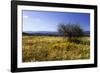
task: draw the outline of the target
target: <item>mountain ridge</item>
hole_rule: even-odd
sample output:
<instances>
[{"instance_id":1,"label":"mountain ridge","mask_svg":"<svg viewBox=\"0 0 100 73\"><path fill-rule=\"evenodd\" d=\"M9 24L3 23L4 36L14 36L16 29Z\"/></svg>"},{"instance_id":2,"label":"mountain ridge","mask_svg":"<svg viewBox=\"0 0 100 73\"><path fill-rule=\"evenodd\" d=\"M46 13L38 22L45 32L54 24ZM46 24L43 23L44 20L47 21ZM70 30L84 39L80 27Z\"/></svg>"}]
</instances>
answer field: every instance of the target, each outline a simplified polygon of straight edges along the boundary
<instances>
[{"instance_id":1,"label":"mountain ridge","mask_svg":"<svg viewBox=\"0 0 100 73\"><path fill-rule=\"evenodd\" d=\"M55 31L24 31L23 34L26 35L24 34L29 35L45 35L54 36L52 35L57 36L62 36L64 35L60 33ZM84 31L85 35L89 35L88 36L90 35L90 31Z\"/></svg>"}]
</instances>

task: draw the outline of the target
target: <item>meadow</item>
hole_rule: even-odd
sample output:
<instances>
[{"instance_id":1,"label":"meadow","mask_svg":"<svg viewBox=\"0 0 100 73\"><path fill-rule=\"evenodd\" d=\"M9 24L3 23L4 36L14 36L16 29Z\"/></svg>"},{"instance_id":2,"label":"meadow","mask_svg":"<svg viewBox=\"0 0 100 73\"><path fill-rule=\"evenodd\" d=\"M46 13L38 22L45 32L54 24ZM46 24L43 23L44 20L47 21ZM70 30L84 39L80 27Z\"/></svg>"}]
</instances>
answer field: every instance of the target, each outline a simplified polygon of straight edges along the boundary
<instances>
[{"instance_id":1,"label":"meadow","mask_svg":"<svg viewBox=\"0 0 100 73\"><path fill-rule=\"evenodd\" d=\"M85 37L85 36L80 38L80 43L69 42L67 37L65 38L61 36L33 36L23 35L22 40L22 61L25 62L31 62L46 61L51 61L66 60L78 60L89 59L90 57L90 37Z\"/></svg>"}]
</instances>

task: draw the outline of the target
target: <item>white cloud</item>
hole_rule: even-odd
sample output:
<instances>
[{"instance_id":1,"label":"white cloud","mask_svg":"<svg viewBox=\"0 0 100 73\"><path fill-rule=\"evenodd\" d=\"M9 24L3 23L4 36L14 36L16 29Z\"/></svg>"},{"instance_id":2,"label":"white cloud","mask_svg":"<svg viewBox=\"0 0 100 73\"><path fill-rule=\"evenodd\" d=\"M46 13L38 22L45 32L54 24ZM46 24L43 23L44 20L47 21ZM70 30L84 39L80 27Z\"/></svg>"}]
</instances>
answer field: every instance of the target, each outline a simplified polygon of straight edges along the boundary
<instances>
[{"instance_id":1,"label":"white cloud","mask_svg":"<svg viewBox=\"0 0 100 73\"><path fill-rule=\"evenodd\" d=\"M22 16L25 18L28 18L28 16L26 15Z\"/></svg>"}]
</instances>

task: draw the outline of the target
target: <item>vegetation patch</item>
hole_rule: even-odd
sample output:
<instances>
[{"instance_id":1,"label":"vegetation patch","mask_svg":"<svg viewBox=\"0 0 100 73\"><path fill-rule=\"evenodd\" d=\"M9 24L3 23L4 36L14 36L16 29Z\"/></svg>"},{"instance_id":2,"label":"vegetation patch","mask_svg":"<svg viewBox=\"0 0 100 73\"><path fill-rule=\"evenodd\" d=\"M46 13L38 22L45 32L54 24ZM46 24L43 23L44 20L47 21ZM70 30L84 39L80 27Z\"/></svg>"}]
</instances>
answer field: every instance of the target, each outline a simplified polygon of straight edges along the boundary
<instances>
[{"instance_id":1,"label":"vegetation patch","mask_svg":"<svg viewBox=\"0 0 100 73\"><path fill-rule=\"evenodd\" d=\"M88 37L81 37L80 39L80 43L69 42L67 36L65 40L64 38L60 36L56 37L58 36L23 36L22 49L22 56L23 56L22 58L23 62L29 62L44 61L50 61L65 60L69 60L88 59L90 58L90 38Z\"/></svg>"}]
</instances>

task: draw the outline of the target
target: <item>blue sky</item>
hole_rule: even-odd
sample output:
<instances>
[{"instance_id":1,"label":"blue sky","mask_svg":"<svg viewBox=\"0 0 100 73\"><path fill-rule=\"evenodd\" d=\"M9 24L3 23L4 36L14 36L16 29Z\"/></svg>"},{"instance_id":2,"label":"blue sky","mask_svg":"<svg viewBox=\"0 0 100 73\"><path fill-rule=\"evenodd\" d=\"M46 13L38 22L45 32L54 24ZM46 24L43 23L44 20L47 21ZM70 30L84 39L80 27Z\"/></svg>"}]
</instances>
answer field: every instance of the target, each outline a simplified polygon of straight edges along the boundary
<instances>
[{"instance_id":1,"label":"blue sky","mask_svg":"<svg viewBox=\"0 0 100 73\"><path fill-rule=\"evenodd\" d=\"M73 23L77 24L78 23L81 27L82 28L86 31L89 31L90 29L90 14L86 13L78 13L72 12L74 13L68 12L48 12L44 11L46 12L42 11L31 11L23 10L23 14L22 12L23 18L23 31L57 31L57 28L60 23L65 23L65 24L69 23Z\"/></svg>"}]
</instances>

